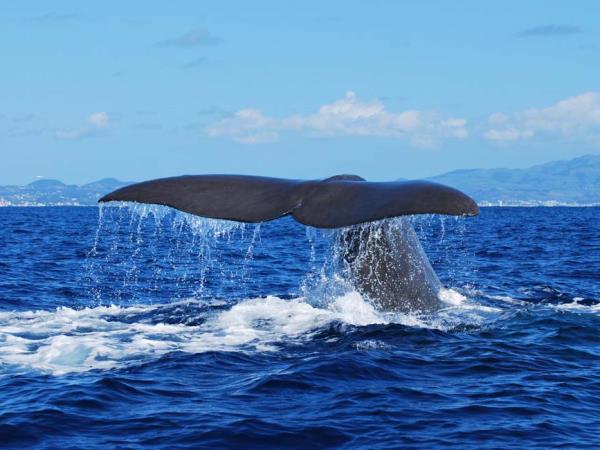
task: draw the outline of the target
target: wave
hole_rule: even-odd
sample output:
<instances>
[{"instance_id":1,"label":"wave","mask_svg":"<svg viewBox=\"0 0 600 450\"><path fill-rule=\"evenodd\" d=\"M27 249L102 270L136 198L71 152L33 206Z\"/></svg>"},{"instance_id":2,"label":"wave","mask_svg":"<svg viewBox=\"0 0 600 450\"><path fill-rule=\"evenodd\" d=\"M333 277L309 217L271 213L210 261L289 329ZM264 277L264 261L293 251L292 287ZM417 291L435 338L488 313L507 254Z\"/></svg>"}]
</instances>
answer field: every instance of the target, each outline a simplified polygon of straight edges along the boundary
<instances>
[{"instance_id":1,"label":"wave","mask_svg":"<svg viewBox=\"0 0 600 450\"><path fill-rule=\"evenodd\" d=\"M17 367L32 369L55 375L93 370L106 370L140 364L155 360L171 352L200 353L212 351L276 351L281 344L302 343L313 338L317 332L337 323L350 327L394 324L447 331L465 324L479 326L496 317L501 310L473 303L456 291L444 290L440 296L448 306L434 315L410 315L379 312L356 292L350 292L335 298L325 306L319 307L312 305L302 297L288 300L273 296L243 300L231 306L224 302L191 299L165 304L123 306L101 306L78 309L63 307L51 310L0 312L0 363L5 369Z\"/></svg>"}]
</instances>

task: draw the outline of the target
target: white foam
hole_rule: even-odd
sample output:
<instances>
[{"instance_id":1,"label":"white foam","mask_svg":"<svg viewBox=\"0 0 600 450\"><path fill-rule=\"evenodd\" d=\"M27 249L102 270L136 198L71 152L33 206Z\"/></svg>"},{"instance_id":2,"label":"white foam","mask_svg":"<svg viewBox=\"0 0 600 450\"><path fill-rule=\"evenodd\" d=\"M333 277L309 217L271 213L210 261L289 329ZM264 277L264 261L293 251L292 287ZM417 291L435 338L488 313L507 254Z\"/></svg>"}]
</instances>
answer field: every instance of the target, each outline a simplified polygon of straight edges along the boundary
<instances>
[{"instance_id":1,"label":"white foam","mask_svg":"<svg viewBox=\"0 0 600 450\"><path fill-rule=\"evenodd\" d=\"M460 306L466 304L468 298L456 291L451 289L443 288L438 292L438 296L441 301L449 305L456 306Z\"/></svg>"},{"instance_id":2,"label":"white foam","mask_svg":"<svg viewBox=\"0 0 600 450\"><path fill-rule=\"evenodd\" d=\"M584 299L580 297L575 297L572 302L562 304L552 305L550 306L554 309L568 311L579 312L583 312L600 313L600 303L591 305L586 305L579 302Z\"/></svg>"},{"instance_id":3,"label":"white foam","mask_svg":"<svg viewBox=\"0 0 600 450\"><path fill-rule=\"evenodd\" d=\"M482 323L487 317L463 296L455 291L444 294L455 303L436 315L425 317L416 315L384 314L376 310L356 292L351 292L334 299L325 307L316 307L306 302L304 298L285 300L274 296L244 300L225 310L213 309L200 325L187 325L183 323L153 323L150 318L159 317L176 304L157 305L115 306L102 306L77 310L65 307L50 311L0 312L0 366L10 365L30 368L57 375L99 369L105 370L153 360L165 354L176 351L195 353L211 351L272 351L278 349L278 343L296 342L300 344L313 336L314 332L334 322L357 326L394 322L408 326L447 329L467 320L471 323ZM198 300L187 300L180 303L201 307Z\"/></svg>"},{"instance_id":4,"label":"white foam","mask_svg":"<svg viewBox=\"0 0 600 450\"><path fill-rule=\"evenodd\" d=\"M522 300L515 299L509 296L503 295L490 295L489 298L496 300L502 301L502 302L511 304L516 305L526 305L527 303Z\"/></svg>"},{"instance_id":5,"label":"white foam","mask_svg":"<svg viewBox=\"0 0 600 450\"><path fill-rule=\"evenodd\" d=\"M312 332L334 321L355 325L366 325L374 323L384 323L385 319L355 292L335 299L328 308L315 308L301 299L285 300L273 296L242 301L225 311L211 316L201 325L169 324L127 320L136 314L149 316L174 305L140 305L127 307L105 306L77 310L65 307L50 311L0 312L0 364L19 365L58 375L95 369L107 369L153 359L169 352L178 351L197 353L208 351L227 351L248 349L262 351L273 350L278 342L309 338Z\"/></svg>"},{"instance_id":6,"label":"white foam","mask_svg":"<svg viewBox=\"0 0 600 450\"><path fill-rule=\"evenodd\" d=\"M384 323L388 322L381 313L375 310L373 306L362 298L358 292L351 292L343 296L339 297L331 304L330 308L339 320L352 325L363 326L371 324Z\"/></svg>"},{"instance_id":7,"label":"white foam","mask_svg":"<svg viewBox=\"0 0 600 450\"><path fill-rule=\"evenodd\" d=\"M361 351L378 350L382 350L380 349L386 350L391 348L391 346L380 340L371 340L369 339L358 342L354 344L354 348Z\"/></svg>"},{"instance_id":8,"label":"white foam","mask_svg":"<svg viewBox=\"0 0 600 450\"><path fill-rule=\"evenodd\" d=\"M483 305L470 299L466 296L452 289L442 288L438 294L439 299L448 306L453 307L457 307L463 310L478 310L487 313L496 313L501 312L501 309L494 307Z\"/></svg>"}]
</instances>

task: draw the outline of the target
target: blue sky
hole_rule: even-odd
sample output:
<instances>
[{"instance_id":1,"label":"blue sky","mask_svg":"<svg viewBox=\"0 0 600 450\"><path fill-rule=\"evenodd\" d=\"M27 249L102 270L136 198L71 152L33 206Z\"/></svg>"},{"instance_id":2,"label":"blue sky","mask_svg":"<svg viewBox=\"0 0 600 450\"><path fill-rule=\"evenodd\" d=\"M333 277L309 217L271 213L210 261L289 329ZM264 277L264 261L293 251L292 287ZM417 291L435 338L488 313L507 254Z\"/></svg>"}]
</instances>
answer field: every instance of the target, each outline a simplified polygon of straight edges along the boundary
<instances>
[{"instance_id":1,"label":"blue sky","mask_svg":"<svg viewBox=\"0 0 600 450\"><path fill-rule=\"evenodd\" d=\"M237 1L143 1L135 2L28 1L0 3L0 49L2 57L0 92L0 184L24 184L40 176L78 184L109 176L131 181L189 173L241 173L313 179L338 173L356 173L373 180L426 177L459 168L490 167L518 167L600 151L600 1L507 1L497 2L465 1L343 1Z\"/></svg>"}]
</instances>

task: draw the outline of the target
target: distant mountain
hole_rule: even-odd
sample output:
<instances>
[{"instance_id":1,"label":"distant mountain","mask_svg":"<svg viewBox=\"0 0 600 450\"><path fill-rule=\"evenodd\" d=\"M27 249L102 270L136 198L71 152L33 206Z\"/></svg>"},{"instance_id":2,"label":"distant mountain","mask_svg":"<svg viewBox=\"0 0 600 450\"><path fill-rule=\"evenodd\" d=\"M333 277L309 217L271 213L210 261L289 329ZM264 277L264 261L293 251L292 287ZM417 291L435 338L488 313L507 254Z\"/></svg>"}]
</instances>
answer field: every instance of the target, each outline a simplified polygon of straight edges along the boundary
<instances>
[{"instance_id":1,"label":"distant mountain","mask_svg":"<svg viewBox=\"0 0 600 450\"><path fill-rule=\"evenodd\" d=\"M458 170L429 178L429 180L449 185L461 190L473 197L481 205L557 205L561 204L578 205L600 205L600 155L589 155L569 160L557 161L524 169L480 169ZM65 184L57 180L43 179L35 181L25 186L0 186L0 206L13 205L94 205L101 196L123 186L130 184L113 178L106 178L101 180L81 186Z\"/></svg>"},{"instance_id":2,"label":"distant mountain","mask_svg":"<svg viewBox=\"0 0 600 450\"><path fill-rule=\"evenodd\" d=\"M429 180L449 185L461 190L473 197L479 204L530 205L577 204L581 205L600 204L600 155L588 155L569 160L557 161L524 169L482 169L458 170L430 178Z\"/></svg>"},{"instance_id":3,"label":"distant mountain","mask_svg":"<svg viewBox=\"0 0 600 450\"><path fill-rule=\"evenodd\" d=\"M117 180L113 178L108 178L80 186L74 185L67 185L58 180L48 179L41 179L33 182L25 186L0 186L0 206L15 205L35 206L50 205L95 205L98 199L104 194L131 183Z\"/></svg>"}]
</instances>

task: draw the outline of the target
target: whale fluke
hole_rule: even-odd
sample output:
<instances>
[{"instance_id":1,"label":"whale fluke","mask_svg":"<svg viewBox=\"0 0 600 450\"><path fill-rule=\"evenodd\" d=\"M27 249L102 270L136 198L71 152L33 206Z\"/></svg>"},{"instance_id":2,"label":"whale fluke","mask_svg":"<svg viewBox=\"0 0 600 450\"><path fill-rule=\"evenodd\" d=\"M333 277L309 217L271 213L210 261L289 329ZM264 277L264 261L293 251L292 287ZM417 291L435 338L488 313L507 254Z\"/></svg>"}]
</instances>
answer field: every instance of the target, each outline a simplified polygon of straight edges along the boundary
<instances>
[{"instance_id":1,"label":"whale fluke","mask_svg":"<svg viewBox=\"0 0 600 450\"><path fill-rule=\"evenodd\" d=\"M453 188L436 183L424 181L369 182L356 175L339 175L323 180L312 180L308 181L241 175L188 175L147 181L121 188L101 198L99 202L121 201L163 205L202 217L253 223L272 220L290 214L302 224L322 228L335 228L349 226L398 216L433 213L438 214L471 216L479 214L479 208L469 196Z\"/></svg>"},{"instance_id":2,"label":"whale fluke","mask_svg":"<svg viewBox=\"0 0 600 450\"><path fill-rule=\"evenodd\" d=\"M200 175L158 179L135 184L121 188L101 198L99 202L122 201L164 205L202 217L248 222L262 222L290 215L302 224L323 228L347 227L342 232L340 241L344 248L344 256L355 288L382 310L410 312L417 311L431 311L442 306L438 295L441 284L429 262L409 220L372 222L399 216L433 213L438 214L471 216L479 213L479 208L469 196L451 187L424 181L368 182L356 175L338 175L327 179L306 181L239 175Z\"/></svg>"}]
</instances>

